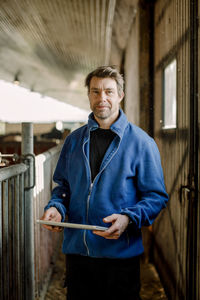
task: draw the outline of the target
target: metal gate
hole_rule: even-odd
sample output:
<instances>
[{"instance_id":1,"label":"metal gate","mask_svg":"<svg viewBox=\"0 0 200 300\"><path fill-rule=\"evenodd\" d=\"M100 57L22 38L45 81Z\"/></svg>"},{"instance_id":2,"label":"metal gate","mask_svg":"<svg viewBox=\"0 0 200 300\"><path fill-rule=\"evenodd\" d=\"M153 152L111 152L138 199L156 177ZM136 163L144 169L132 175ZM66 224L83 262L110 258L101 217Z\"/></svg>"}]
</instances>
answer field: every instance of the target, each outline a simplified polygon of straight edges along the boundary
<instances>
[{"instance_id":1,"label":"metal gate","mask_svg":"<svg viewBox=\"0 0 200 300\"><path fill-rule=\"evenodd\" d=\"M25 188L24 184L25 178L25 173L28 169L27 165L23 163L4 168L0 170L0 293L1 299L17 299L21 300L25 299L25 275L26 274L25 263Z\"/></svg>"}]
</instances>

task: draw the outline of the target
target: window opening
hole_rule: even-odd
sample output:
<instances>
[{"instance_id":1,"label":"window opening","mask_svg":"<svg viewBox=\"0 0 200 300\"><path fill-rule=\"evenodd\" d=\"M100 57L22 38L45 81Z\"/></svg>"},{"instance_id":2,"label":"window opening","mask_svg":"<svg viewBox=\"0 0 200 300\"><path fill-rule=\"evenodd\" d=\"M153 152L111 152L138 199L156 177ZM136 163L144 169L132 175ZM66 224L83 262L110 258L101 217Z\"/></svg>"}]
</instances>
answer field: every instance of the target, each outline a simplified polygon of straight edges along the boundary
<instances>
[{"instance_id":1,"label":"window opening","mask_svg":"<svg viewBox=\"0 0 200 300\"><path fill-rule=\"evenodd\" d=\"M172 62L165 67L163 75L163 129L167 129L176 128L177 126L177 112L176 114L177 108L177 63L175 58Z\"/></svg>"}]
</instances>

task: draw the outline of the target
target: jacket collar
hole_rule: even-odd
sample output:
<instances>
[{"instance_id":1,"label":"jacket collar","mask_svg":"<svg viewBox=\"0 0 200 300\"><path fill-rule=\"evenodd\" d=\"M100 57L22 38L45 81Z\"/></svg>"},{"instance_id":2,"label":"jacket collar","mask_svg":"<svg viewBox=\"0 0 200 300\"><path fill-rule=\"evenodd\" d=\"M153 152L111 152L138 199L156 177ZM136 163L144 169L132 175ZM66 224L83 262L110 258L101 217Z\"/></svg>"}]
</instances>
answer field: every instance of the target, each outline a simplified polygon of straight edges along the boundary
<instances>
[{"instance_id":1,"label":"jacket collar","mask_svg":"<svg viewBox=\"0 0 200 300\"><path fill-rule=\"evenodd\" d=\"M128 123L127 117L126 116L122 110L123 109L120 109L119 114L119 116L117 120L111 125L110 129L114 132L121 138L123 137L124 131ZM99 128L99 126L97 122L95 121L93 113L90 113L89 117L88 118L88 134L89 136L89 131L94 130L98 128Z\"/></svg>"}]
</instances>

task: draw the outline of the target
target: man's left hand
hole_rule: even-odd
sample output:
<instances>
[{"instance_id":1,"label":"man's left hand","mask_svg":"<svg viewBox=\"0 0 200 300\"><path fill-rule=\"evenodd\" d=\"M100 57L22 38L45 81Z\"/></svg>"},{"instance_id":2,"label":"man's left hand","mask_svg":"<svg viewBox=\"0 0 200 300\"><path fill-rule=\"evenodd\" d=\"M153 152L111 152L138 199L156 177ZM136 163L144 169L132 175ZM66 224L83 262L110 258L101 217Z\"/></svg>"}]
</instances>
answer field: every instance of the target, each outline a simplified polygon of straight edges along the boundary
<instances>
[{"instance_id":1,"label":"man's left hand","mask_svg":"<svg viewBox=\"0 0 200 300\"><path fill-rule=\"evenodd\" d=\"M112 223L112 225L105 231L93 231L94 234L101 236L107 239L118 239L121 235L126 229L128 225L130 220L128 216L127 215L117 214L113 214L103 219L104 223Z\"/></svg>"}]
</instances>

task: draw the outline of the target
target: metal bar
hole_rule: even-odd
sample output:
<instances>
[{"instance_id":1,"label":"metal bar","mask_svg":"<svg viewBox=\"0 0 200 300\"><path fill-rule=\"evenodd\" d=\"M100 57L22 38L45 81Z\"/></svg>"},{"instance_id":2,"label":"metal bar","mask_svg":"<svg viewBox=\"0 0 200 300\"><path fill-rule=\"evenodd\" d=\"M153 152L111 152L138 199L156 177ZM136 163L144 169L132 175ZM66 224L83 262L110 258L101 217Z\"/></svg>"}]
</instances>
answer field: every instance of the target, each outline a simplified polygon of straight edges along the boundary
<instances>
[{"instance_id":1,"label":"metal bar","mask_svg":"<svg viewBox=\"0 0 200 300\"><path fill-rule=\"evenodd\" d=\"M15 181L15 190L14 213L14 229L13 227L14 235L13 243L14 251L13 267L14 281L14 287L15 295L17 295L17 299L20 299L20 289L21 285L20 278L20 250L19 252L20 247L20 243L19 234L21 230L20 226L19 225L19 200L20 202L19 195L19 176L21 175L19 175L14 179Z\"/></svg>"},{"instance_id":2,"label":"metal bar","mask_svg":"<svg viewBox=\"0 0 200 300\"><path fill-rule=\"evenodd\" d=\"M113 0L108 2L107 13L106 20L105 37L105 64L108 64L110 59L111 51L111 40L112 30L112 26L114 15L116 3L116 0Z\"/></svg>"},{"instance_id":3,"label":"metal bar","mask_svg":"<svg viewBox=\"0 0 200 300\"><path fill-rule=\"evenodd\" d=\"M25 202L24 204L25 199L24 194L24 173L20 175L19 188L19 226L20 230L19 235L19 246L20 244L19 253L20 258L19 263L19 270L20 278L19 276L20 285L20 289L19 293L20 295L19 299L22 300L26 299L25 298L25 227L25 212L24 208Z\"/></svg>"},{"instance_id":4,"label":"metal bar","mask_svg":"<svg viewBox=\"0 0 200 300\"><path fill-rule=\"evenodd\" d=\"M4 182L3 189L3 223L2 221L3 227L3 272L3 299L10 299L9 294L9 241L8 222L8 180Z\"/></svg>"},{"instance_id":5,"label":"metal bar","mask_svg":"<svg viewBox=\"0 0 200 300\"><path fill-rule=\"evenodd\" d=\"M0 153L0 157L13 157L17 154L4 154Z\"/></svg>"},{"instance_id":6,"label":"metal bar","mask_svg":"<svg viewBox=\"0 0 200 300\"><path fill-rule=\"evenodd\" d=\"M34 231L33 208L33 190L31 189L26 191L25 192L25 288L26 286L25 293L25 299L33 300L35 297L35 292L34 269L35 265L34 260ZM33 123L22 123L22 150L21 148L22 155L33 154ZM30 186L30 183L33 182L32 173L33 166L30 162L30 172L26 173L25 182L26 180L26 186Z\"/></svg>"},{"instance_id":7,"label":"metal bar","mask_svg":"<svg viewBox=\"0 0 200 300\"><path fill-rule=\"evenodd\" d=\"M24 177L25 177L24 173L20 175L19 190L20 199L19 204L19 223L20 231L19 235L20 247L19 251L20 255L20 299L24 300L25 298L25 235L25 228L24 230L25 225L25 221L24 203L25 199L24 192Z\"/></svg>"},{"instance_id":8,"label":"metal bar","mask_svg":"<svg viewBox=\"0 0 200 300\"><path fill-rule=\"evenodd\" d=\"M0 299L3 299L3 248L2 250L3 244L3 238L2 217L3 217L2 212L2 184L0 181Z\"/></svg>"},{"instance_id":9,"label":"metal bar","mask_svg":"<svg viewBox=\"0 0 200 300\"><path fill-rule=\"evenodd\" d=\"M20 164L14 165L0 169L0 182L6 180L11 177L16 176L27 171L28 167L28 166L22 163Z\"/></svg>"},{"instance_id":10,"label":"metal bar","mask_svg":"<svg viewBox=\"0 0 200 300\"><path fill-rule=\"evenodd\" d=\"M10 299L15 299L15 291L13 287L14 281L15 280L13 275L13 261L14 251L13 242L14 234L13 236L14 220L13 221L14 214L14 210L13 212L14 206L14 177L13 177L8 180L8 231L9 251L8 253L9 257L9 287Z\"/></svg>"}]
</instances>

